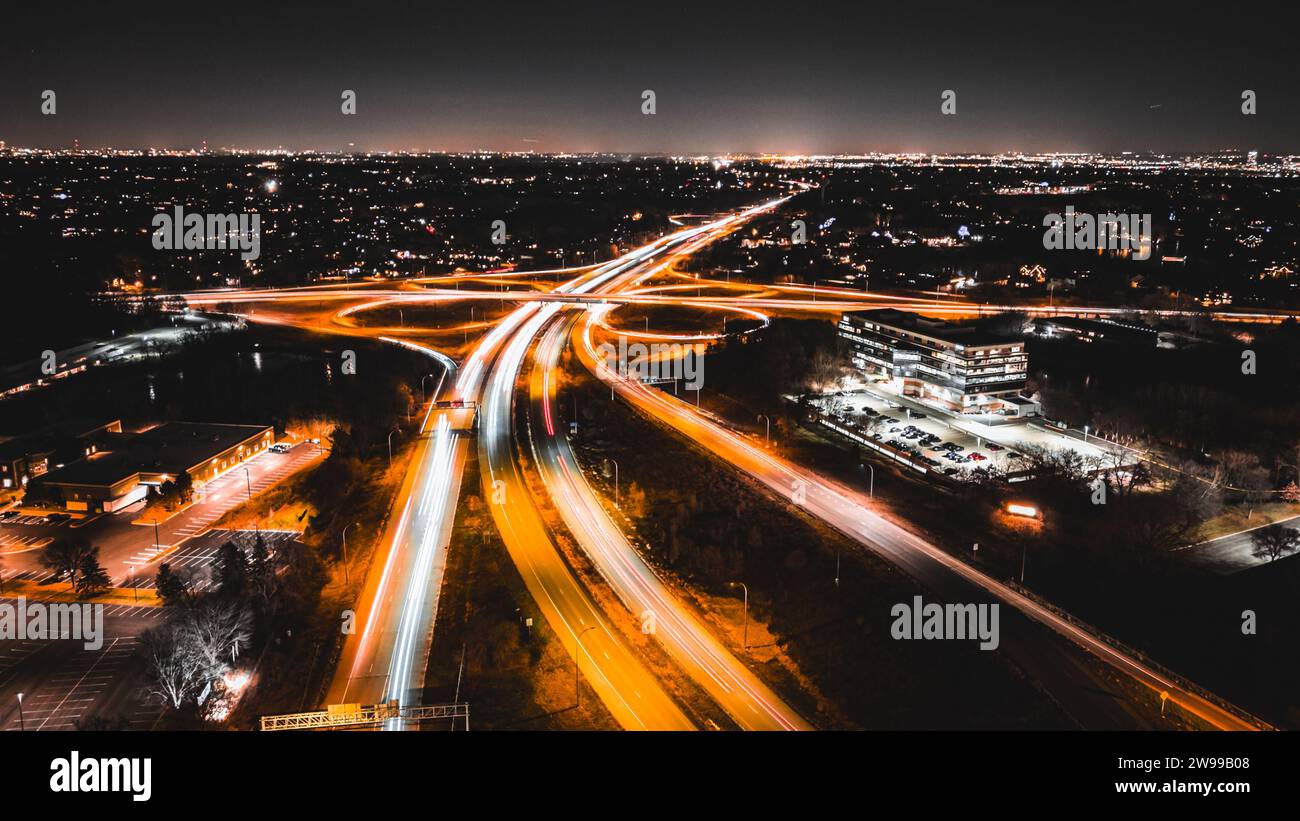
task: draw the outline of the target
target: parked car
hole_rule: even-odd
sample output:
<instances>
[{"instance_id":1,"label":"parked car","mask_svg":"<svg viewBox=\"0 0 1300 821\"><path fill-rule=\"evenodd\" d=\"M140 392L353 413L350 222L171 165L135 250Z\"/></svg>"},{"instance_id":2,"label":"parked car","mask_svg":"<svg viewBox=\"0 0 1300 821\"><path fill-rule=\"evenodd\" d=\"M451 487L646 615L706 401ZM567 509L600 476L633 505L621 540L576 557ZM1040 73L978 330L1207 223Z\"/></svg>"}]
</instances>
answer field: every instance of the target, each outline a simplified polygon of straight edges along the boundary
<instances>
[{"instance_id":1,"label":"parked car","mask_svg":"<svg viewBox=\"0 0 1300 821\"><path fill-rule=\"evenodd\" d=\"M285 443L277 443L270 446L269 451L280 454L287 453L291 450L291 446Z\"/></svg>"},{"instance_id":2,"label":"parked car","mask_svg":"<svg viewBox=\"0 0 1300 821\"><path fill-rule=\"evenodd\" d=\"M991 442L987 444L987 449L994 452L1004 450L1003 446Z\"/></svg>"}]
</instances>

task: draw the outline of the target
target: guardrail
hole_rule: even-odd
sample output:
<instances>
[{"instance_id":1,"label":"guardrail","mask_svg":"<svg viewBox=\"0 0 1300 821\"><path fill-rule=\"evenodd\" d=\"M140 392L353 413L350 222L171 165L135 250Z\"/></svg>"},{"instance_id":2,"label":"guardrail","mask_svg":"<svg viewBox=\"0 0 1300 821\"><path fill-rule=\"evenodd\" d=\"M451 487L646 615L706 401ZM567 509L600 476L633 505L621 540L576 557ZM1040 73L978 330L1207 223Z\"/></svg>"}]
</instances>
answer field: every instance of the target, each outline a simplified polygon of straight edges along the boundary
<instances>
[{"instance_id":1,"label":"guardrail","mask_svg":"<svg viewBox=\"0 0 1300 821\"><path fill-rule=\"evenodd\" d=\"M1113 637L1035 593L1014 580L1004 580L1006 586L1096 639L1133 658L1165 677L1175 682L1179 687L1196 695L1262 730L1272 730L1276 729L1269 723L1155 661L1141 651Z\"/></svg>"}]
</instances>

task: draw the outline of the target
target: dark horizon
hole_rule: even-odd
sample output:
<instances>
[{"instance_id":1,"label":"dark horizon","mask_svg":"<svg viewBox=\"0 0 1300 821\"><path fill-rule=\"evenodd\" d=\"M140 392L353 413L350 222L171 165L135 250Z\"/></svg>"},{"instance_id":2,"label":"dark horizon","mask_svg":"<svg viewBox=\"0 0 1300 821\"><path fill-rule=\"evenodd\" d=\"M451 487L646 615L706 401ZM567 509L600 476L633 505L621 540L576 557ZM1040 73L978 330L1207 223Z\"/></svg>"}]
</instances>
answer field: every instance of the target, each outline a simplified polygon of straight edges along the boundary
<instances>
[{"instance_id":1,"label":"dark horizon","mask_svg":"<svg viewBox=\"0 0 1300 821\"><path fill-rule=\"evenodd\" d=\"M26 148L201 149L359 151L520 151L649 155L931 153L1201 153L1220 149L1292 154L1300 120L1300 94L1287 82L1293 12L1243 10L1225 38L1222 21L1197 18L1175 3L1063 19L1027 3L981 11L968 4L924 4L885 13L850 4L768 10L740 4L674 11L580 3L561 9L439 9L404 3L353 8L259 8L255 13L200 20L179 18L171 5L152 4L129 16L114 8L26 8L9 13L9 43L0 56L0 141ZM657 113L647 117L639 110L643 89L656 91ZM357 114L339 113L343 89L357 92ZM58 93L55 116L39 113L45 88ZM941 92L956 91L956 116L940 114ZM1258 114L1241 114L1241 92L1255 91Z\"/></svg>"}]
</instances>

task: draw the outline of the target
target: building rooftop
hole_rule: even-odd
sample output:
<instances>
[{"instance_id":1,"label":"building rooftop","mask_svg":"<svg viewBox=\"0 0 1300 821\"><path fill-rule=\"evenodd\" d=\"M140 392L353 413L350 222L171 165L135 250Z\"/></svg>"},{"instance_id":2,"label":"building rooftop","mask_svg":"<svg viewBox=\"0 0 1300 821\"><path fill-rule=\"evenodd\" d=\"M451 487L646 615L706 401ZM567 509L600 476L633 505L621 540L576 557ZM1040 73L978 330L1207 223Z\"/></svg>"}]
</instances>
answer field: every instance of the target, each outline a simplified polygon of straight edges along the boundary
<instances>
[{"instance_id":1,"label":"building rooftop","mask_svg":"<svg viewBox=\"0 0 1300 821\"><path fill-rule=\"evenodd\" d=\"M140 467L135 465L128 454L120 453L100 452L51 471L42 477L42 481L49 484L57 484L105 486L115 485L140 473Z\"/></svg>"},{"instance_id":2,"label":"building rooftop","mask_svg":"<svg viewBox=\"0 0 1300 821\"><path fill-rule=\"evenodd\" d=\"M53 484L75 484L106 485L113 484L136 473L157 473L178 475L197 467L221 453L267 430L269 426L212 423L171 422L137 433L102 431L94 438L101 452L71 463L48 474L44 481Z\"/></svg>"},{"instance_id":3,"label":"building rooftop","mask_svg":"<svg viewBox=\"0 0 1300 821\"><path fill-rule=\"evenodd\" d=\"M130 442L129 451L144 470L178 473L195 467L218 454L265 430L269 426L211 423L170 422L135 435Z\"/></svg>"},{"instance_id":4,"label":"building rooftop","mask_svg":"<svg viewBox=\"0 0 1300 821\"><path fill-rule=\"evenodd\" d=\"M898 330L939 340L957 345L973 347L1004 344L1022 341L1018 337L994 332L976 325L959 323L926 317L918 314L890 308L845 312L844 317L852 317L882 325Z\"/></svg>"}]
</instances>

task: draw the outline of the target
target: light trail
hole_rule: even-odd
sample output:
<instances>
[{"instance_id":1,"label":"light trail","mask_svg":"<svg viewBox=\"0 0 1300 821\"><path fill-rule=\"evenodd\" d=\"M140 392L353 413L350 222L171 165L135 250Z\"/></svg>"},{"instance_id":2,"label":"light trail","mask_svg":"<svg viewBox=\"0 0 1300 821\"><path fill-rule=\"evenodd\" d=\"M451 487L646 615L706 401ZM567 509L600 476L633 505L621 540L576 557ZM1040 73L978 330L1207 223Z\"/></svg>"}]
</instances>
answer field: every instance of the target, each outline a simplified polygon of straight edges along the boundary
<instances>
[{"instance_id":1,"label":"light trail","mask_svg":"<svg viewBox=\"0 0 1300 821\"><path fill-rule=\"evenodd\" d=\"M568 528L632 614L644 623L648 613L653 622L653 634L680 664L744 729L791 730L812 728L741 663L696 620L629 543L587 484L566 437L556 435L553 420L554 385L552 378L573 320L553 322L539 345L531 382L532 406L541 408L547 435L534 438L533 451L540 473Z\"/></svg>"},{"instance_id":2,"label":"light trail","mask_svg":"<svg viewBox=\"0 0 1300 821\"><path fill-rule=\"evenodd\" d=\"M914 578L942 594L956 590L960 601L968 601L971 587L991 595L1158 693L1168 691L1172 702L1211 725L1224 730L1248 730L1266 728L1260 721L1217 703L1174 681L1162 673L1102 641L1061 616L872 511L870 502L856 491L769 453L710 419L688 404L635 381L619 378L598 356L591 333L598 320L593 310L582 329L580 356L589 370L643 412L666 423L721 458L760 481L783 498L791 498L800 489L804 509L908 572Z\"/></svg>"}]
</instances>

